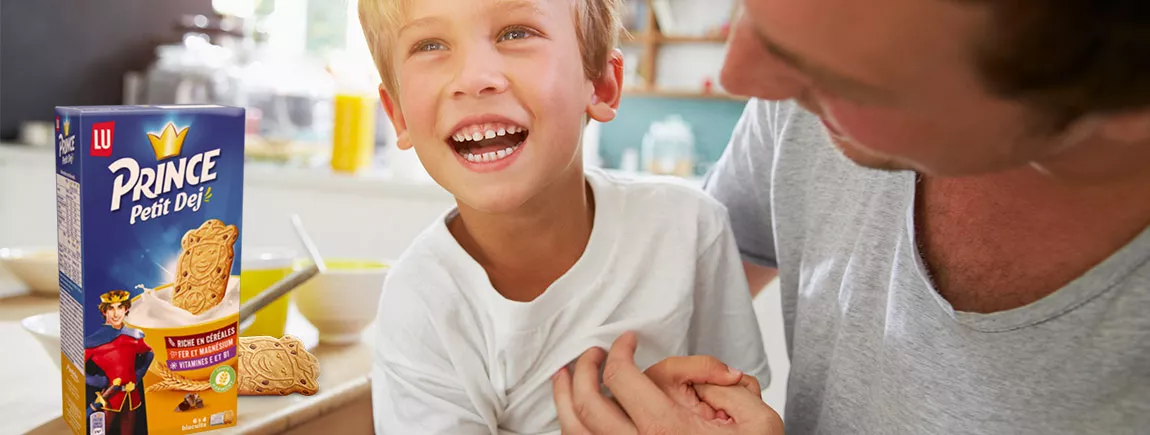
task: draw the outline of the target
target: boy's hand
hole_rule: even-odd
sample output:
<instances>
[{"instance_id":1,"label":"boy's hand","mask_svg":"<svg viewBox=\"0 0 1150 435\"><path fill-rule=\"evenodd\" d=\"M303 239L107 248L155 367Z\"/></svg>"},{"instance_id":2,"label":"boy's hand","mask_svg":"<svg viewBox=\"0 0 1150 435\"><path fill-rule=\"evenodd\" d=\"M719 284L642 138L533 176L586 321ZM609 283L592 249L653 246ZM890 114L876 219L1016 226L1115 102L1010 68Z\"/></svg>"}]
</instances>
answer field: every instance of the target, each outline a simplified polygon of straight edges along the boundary
<instances>
[{"instance_id":1,"label":"boy's hand","mask_svg":"<svg viewBox=\"0 0 1150 435\"><path fill-rule=\"evenodd\" d=\"M762 402L757 379L728 370L724 364L710 357L687 357L669 358L648 369L645 375L632 363L636 342L634 334L628 333L616 340L609 354L597 348L587 351L576 363L574 377L563 368L553 379L554 397L563 434L576 435L615 434L754 434L783 435L782 423L777 414ZM617 404L600 394L597 372L605 360L603 382L618 400Z\"/></svg>"}]
</instances>

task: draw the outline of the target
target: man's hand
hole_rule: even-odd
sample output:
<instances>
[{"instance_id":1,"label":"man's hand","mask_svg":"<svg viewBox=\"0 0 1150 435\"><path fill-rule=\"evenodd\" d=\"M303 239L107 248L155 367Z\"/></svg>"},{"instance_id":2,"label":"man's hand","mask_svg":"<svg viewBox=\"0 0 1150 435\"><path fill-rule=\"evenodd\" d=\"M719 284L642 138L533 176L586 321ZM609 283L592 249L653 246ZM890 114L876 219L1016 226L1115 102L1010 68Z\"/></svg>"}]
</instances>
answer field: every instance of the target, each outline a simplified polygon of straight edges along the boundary
<instances>
[{"instance_id":1,"label":"man's hand","mask_svg":"<svg viewBox=\"0 0 1150 435\"><path fill-rule=\"evenodd\" d=\"M723 411L716 409L700 398L694 387L695 384L709 384L723 386L740 385L756 396L761 398L761 389L756 378L746 375L711 356L691 356L687 357L670 357L648 368L644 373L656 385L677 404L691 410L696 414L707 420L718 419L722 420L728 417Z\"/></svg>"},{"instance_id":2,"label":"man's hand","mask_svg":"<svg viewBox=\"0 0 1150 435\"><path fill-rule=\"evenodd\" d=\"M713 358L701 357L670 358L648 369L645 375L633 363L636 339L633 333L626 333L615 341L609 354L597 348L587 351L576 363L573 376L564 369L553 377L554 396L562 431L566 435L639 434L738 434L783 435L781 418L761 400L758 382L752 377L731 370ZM601 395L598 377L599 368L605 362L603 381L618 401L613 401Z\"/></svg>"}]
</instances>

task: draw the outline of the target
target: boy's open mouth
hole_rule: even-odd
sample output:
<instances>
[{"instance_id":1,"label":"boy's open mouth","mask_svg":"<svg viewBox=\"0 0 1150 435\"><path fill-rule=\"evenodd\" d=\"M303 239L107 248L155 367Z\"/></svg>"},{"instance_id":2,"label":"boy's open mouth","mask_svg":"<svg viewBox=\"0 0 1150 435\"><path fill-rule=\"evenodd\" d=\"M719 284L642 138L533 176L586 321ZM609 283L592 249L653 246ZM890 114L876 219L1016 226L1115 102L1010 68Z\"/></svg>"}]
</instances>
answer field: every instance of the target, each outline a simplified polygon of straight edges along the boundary
<instances>
[{"instance_id":1,"label":"boy's open mouth","mask_svg":"<svg viewBox=\"0 0 1150 435\"><path fill-rule=\"evenodd\" d=\"M528 131L522 127L508 123L496 122L466 126L456 131L447 141L461 157L474 163L492 162L504 159L516 152L526 139L528 135Z\"/></svg>"}]
</instances>

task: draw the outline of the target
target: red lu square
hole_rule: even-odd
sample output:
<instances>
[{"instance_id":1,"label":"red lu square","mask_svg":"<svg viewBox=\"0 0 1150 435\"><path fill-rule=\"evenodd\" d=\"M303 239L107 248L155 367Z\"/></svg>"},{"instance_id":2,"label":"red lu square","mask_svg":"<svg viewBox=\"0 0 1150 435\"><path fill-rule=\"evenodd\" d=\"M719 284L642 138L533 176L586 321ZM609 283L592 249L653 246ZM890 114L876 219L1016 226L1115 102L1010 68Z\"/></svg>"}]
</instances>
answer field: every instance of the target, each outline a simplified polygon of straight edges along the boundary
<instances>
[{"instance_id":1,"label":"red lu square","mask_svg":"<svg viewBox=\"0 0 1150 435\"><path fill-rule=\"evenodd\" d=\"M114 131L114 121L93 123L92 128L92 133L90 155L94 157L110 157L113 149Z\"/></svg>"}]
</instances>

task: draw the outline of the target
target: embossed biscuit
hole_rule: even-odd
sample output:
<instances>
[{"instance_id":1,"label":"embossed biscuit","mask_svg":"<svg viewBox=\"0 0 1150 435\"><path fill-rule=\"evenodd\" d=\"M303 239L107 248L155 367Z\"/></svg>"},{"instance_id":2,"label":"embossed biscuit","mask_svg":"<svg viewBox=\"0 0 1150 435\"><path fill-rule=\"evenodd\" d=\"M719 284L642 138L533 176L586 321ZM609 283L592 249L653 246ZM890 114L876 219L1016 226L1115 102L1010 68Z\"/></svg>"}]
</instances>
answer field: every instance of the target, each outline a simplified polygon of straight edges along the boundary
<instances>
[{"instance_id":1,"label":"embossed biscuit","mask_svg":"<svg viewBox=\"0 0 1150 435\"><path fill-rule=\"evenodd\" d=\"M172 304L193 314L199 314L217 305L225 295L234 257L234 244L238 238L238 229L233 225L226 225L221 221L212 219L204 222L199 228L188 231L181 240L182 251L178 259L172 299Z\"/></svg>"},{"instance_id":2,"label":"embossed biscuit","mask_svg":"<svg viewBox=\"0 0 1150 435\"><path fill-rule=\"evenodd\" d=\"M305 395L314 395L318 390L319 363L317 358L306 350L303 343L294 336L286 335L279 339L267 336L241 337L238 349L239 359L238 386L240 395L286 395L294 393Z\"/></svg>"}]
</instances>

